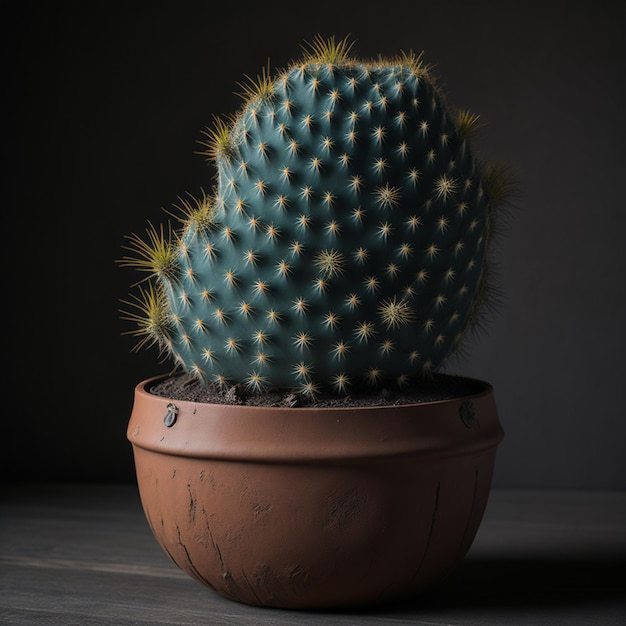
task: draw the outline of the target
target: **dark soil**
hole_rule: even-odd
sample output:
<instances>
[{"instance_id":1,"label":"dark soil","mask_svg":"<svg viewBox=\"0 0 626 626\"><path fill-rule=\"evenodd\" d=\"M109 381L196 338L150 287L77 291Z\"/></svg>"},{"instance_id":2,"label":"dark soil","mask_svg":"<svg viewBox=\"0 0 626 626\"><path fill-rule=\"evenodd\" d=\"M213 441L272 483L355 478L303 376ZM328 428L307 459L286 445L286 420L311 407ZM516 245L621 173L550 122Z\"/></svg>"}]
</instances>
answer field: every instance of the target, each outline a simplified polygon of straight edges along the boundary
<instances>
[{"instance_id":1,"label":"dark soil","mask_svg":"<svg viewBox=\"0 0 626 626\"><path fill-rule=\"evenodd\" d=\"M200 382L197 378L189 374L182 374L167 378L151 387L150 392L161 397L206 403L257 406L292 407L360 407L411 404L450 399L478 393L484 389L483 384L476 380L452 375L436 374L428 379L418 381L413 386L400 389L357 390L345 396L337 396L330 393L321 393L314 398L292 390L278 390L268 391L262 394L251 394L241 385L236 385L226 389L221 389L213 385Z\"/></svg>"}]
</instances>

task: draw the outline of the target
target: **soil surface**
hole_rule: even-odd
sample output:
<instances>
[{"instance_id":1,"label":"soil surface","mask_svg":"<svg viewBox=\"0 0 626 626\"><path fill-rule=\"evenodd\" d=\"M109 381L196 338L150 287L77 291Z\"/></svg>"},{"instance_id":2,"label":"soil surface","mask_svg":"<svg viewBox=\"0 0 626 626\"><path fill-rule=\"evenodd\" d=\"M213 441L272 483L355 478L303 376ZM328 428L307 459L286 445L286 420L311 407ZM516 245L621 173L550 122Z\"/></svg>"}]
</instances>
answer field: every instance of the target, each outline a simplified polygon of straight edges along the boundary
<instances>
[{"instance_id":1,"label":"soil surface","mask_svg":"<svg viewBox=\"0 0 626 626\"><path fill-rule=\"evenodd\" d=\"M478 393L485 388L479 381L463 377L443 374L435 374L428 379L418 381L411 386L401 389L356 390L345 396L339 396L328 393L321 393L313 398L293 390L272 390L259 394L253 394L247 391L243 385L235 385L229 388L221 389L213 385L203 383L191 374L180 374L156 383L148 389L153 394L175 400L185 400L206 403L257 406L292 407L360 407L411 404L450 399Z\"/></svg>"}]
</instances>

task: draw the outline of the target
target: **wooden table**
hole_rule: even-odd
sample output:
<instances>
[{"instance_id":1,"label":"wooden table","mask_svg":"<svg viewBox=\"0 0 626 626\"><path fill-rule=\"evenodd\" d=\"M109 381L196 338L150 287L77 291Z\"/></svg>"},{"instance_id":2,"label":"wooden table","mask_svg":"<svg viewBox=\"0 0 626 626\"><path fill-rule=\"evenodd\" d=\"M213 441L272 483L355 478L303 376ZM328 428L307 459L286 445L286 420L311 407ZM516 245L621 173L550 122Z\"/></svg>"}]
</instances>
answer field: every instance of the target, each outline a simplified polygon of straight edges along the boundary
<instances>
[{"instance_id":1,"label":"wooden table","mask_svg":"<svg viewBox=\"0 0 626 626\"><path fill-rule=\"evenodd\" d=\"M247 606L223 598L183 574L164 555L151 534L142 513L136 488L131 485L69 484L2 486L0 505L0 625L108 626L173 624L182 625L392 625L549 625L626 625L626 493L494 490L478 535L468 556L452 578L430 595L405 604L360 611L330 612L297 612Z\"/></svg>"}]
</instances>

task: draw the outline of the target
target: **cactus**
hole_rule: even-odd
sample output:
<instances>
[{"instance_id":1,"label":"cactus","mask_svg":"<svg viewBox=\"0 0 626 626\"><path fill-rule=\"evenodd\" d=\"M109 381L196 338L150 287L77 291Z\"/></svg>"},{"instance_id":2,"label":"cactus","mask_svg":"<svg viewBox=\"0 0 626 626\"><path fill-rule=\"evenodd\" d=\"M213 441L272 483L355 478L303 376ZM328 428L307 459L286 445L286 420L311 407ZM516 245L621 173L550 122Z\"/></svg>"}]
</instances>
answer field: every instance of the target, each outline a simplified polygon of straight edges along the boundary
<instances>
[{"instance_id":1,"label":"cactus","mask_svg":"<svg viewBox=\"0 0 626 626\"><path fill-rule=\"evenodd\" d=\"M403 53L396 57L365 61L352 56L349 41L316 38L300 60L271 76L269 70L242 84L243 107L232 117L216 118L202 149L217 170L217 184L212 194L181 202L181 226L174 233L148 225L146 242L133 234L129 248L135 253L121 261L148 273L148 285L140 288L125 316L135 322L141 345L155 343L191 373L220 385L243 384L253 393L272 388L296 388L314 397L322 389L345 395L353 387L408 384L439 369L455 352L470 328L475 327L489 291L489 256L498 210L507 200L511 184L503 169L481 162L471 144L479 117L450 108L421 55Z\"/></svg>"}]
</instances>

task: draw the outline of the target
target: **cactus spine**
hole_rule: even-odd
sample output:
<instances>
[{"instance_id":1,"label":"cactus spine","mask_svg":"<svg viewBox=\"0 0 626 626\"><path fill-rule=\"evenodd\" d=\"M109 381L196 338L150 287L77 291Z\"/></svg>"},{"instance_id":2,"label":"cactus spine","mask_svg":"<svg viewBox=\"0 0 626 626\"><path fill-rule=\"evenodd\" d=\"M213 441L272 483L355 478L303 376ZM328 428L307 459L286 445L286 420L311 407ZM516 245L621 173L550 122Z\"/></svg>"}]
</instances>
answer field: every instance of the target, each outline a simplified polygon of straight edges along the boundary
<instances>
[{"instance_id":1,"label":"cactus spine","mask_svg":"<svg viewBox=\"0 0 626 626\"><path fill-rule=\"evenodd\" d=\"M303 59L272 76L267 72L243 85L244 104L238 113L225 120L216 119L205 144L207 157L215 164L219 180L211 196L184 203L182 225L172 238L149 226L147 244L136 237L130 242L136 256L125 258L126 264L148 271L156 286L139 290L130 315L143 342L155 342L187 370L221 385L240 383L257 393L271 387L295 388L312 395L324 389L346 394L353 386L402 385L436 370L451 356L476 320L486 297L490 247L497 208L503 203L510 187L502 171L480 162L470 144L478 117L450 110L420 56L410 54L367 62L351 57L349 42L317 39Z\"/></svg>"}]
</instances>

